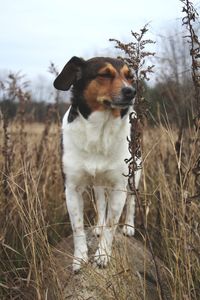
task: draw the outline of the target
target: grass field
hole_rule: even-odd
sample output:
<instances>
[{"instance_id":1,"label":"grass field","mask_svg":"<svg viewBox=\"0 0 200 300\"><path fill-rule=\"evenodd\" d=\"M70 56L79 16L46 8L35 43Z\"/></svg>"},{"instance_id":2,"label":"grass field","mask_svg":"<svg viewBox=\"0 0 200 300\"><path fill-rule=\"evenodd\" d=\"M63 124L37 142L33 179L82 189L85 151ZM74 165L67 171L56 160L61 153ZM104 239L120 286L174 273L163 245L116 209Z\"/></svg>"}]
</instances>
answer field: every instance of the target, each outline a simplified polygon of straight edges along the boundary
<instances>
[{"instance_id":1,"label":"grass field","mask_svg":"<svg viewBox=\"0 0 200 300\"><path fill-rule=\"evenodd\" d=\"M55 124L30 124L25 122L23 126L19 123L9 123L6 129L1 126L1 138L0 145L1 149L0 166L1 173L0 200L0 299L64 299L52 251L54 246L65 236L71 232L64 197L63 179L60 165L60 126ZM184 131L179 151L177 153L177 144L178 132L176 128L170 128L166 122L165 126L158 124L150 128L145 128L143 143L143 174L140 186L140 199L137 205L136 220L137 238L149 243L148 236L153 250L153 254L161 259L169 276L169 284L173 299L182 300L200 299L200 235L199 231L200 211L199 198L191 197L196 194L194 177L192 172L197 154L197 134L192 128ZM86 220L87 224L94 222L95 214L93 209L88 205L86 209Z\"/></svg>"},{"instance_id":2,"label":"grass field","mask_svg":"<svg viewBox=\"0 0 200 300\"><path fill-rule=\"evenodd\" d=\"M148 88L148 95L144 96L144 84L153 70L154 66L146 66L146 61L155 55L146 49L147 44L154 44L153 40L145 39L145 35L148 30L146 24L138 33L131 31L132 40L128 45L112 38L116 48L121 50L125 56L124 60L135 73L135 79L139 112L138 116L147 114L143 99L150 101L153 116L150 125L145 125L142 146L142 175L136 205L136 238L148 249L154 263L158 257L167 276L166 284L170 292L172 300L200 300L200 147L200 64L199 60L200 46L198 35L199 22L198 13L193 5L193 1L181 0L183 17L182 24L184 31L176 32L172 27L172 32L160 47L164 49L163 57L157 59L157 70L155 87ZM59 91L55 95L55 101L46 112L47 103L34 103L28 90L28 84L19 73L9 75L4 82L0 81L1 95L0 130L0 300L63 300L67 298L58 274L58 266L54 254L55 248L71 234L71 229L65 202L63 177L61 167L60 128L60 116L63 112L65 104L61 105ZM118 289L103 289L106 300L127 300L127 295L135 295L132 278L118 272L117 277L111 276L108 284ZM89 227L93 225L96 217L93 203L89 194L85 196L87 204L85 208L85 225ZM116 266L120 265L126 269L124 256L118 260L114 256ZM49 70L55 78L58 73L55 66L51 64ZM165 300L158 281L156 285L161 300ZM93 277L101 287L102 276ZM84 274L93 274L87 264ZM179 34L184 39L185 43L179 42ZM31 120L43 121L44 123L31 123ZM145 293L141 300L149 300ZM195 116L197 121L188 124ZM144 287L148 284L143 275ZM29 115L27 108L29 103Z\"/></svg>"}]
</instances>

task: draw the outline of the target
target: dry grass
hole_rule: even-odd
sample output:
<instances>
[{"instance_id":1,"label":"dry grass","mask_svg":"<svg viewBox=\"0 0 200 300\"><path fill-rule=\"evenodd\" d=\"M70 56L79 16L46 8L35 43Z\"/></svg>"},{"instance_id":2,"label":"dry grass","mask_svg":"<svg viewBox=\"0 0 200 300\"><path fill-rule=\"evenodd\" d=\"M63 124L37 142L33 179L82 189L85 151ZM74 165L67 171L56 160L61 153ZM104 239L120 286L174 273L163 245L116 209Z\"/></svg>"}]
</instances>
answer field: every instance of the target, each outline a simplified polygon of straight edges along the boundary
<instances>
[{"instance_id":1,"label":"dry grass","mask_svg":"<svg viewBox=\"0 0 200 300\"><path fill-rule=\"evenodd\" d=\"M20 136L17 124L13 124L8 128L9 134L9 145L10 149L5 150L11 152L11 164L8 178L4 171L4 161L2 156L1 159L1 198L0 210L1 216L1 276L0 274L2 291L1 299L52 299L63 299L59 296L61 293L56 276L56 272L49 243L56 243L65 230L67 232L66 216L64 208L62 175L60 170L59 129L52 126L45 141L45 147L41 147L41 138L44 127L37 124L26 124L24 130L24 144L20 143ZM38 148L41 152L39 154L40 159L38 162ZM5 189L5 179L7 188Z\"/></svg>"},{"instance_id":2,"label":"dry grass","mask_svg":"<svg viewBox=\"0 0 200 300\"><path fill-rule=\"evenodd\" d=\"M161 126L153 131L148 132L148 137L146 141L146 148L150 150L144 163L144 173L143 177L144 191L143 199L145 208L147 225L156 254L165 261L167 270L171 278L171 287L173 299L199 299L200 268L199 253L200 241L199 228L200 213L199 209L200 205L198 200L190 201L188 195L195 195L194 179L191 173L191 170L198 153L195 153L194 144L188 141L193 137L196 140L195 133L188 130L185 133L184 139L182 143L182 156L177 157L176 144L178 133L170 128L165 129ZM184 168L185 173L181 172Z\"/></svg>"},{"instance_id":3,"label":"dry grass","mask_svg":"<svg viewBox=\"0 0 200 300\"><path fill-rule=\"evenodd\" d=\"M61 288L53 255L52 248L62 237L67 235L70 231L65 205L63 190L63 181L60 166L60 129L58 125L50 125L46 139L41 141L45 125L24 123L24 140L22 145L20 134L20 126L13 122L8 128L9 142L7 151L11 161L9 174L5 174L5 155L0 157L1 168L0 205L0 254L1 258L0 265L0 299L65 299ZM173 299L199 299L200 291L200 237L199 232L200 210L199 199L188 200L188 196L195 195L195 185L191 170L197 154L194 146L195 132L189 129L185 131L182 144L182 154L178 158L175 146L178 134L176 130L166 126L159 125L145 131L143 157L144 157L143 176L140 188L140 197L145 219L145 226L151 239L154 253L163 260L167 272L169 276L169 283ZM141 223L139 211L137 214L136 222L138 237L147 242L144 227ZM122 294L125 287L122 276L120 285ZM89 209L87 215L89 222L93 222ZM3 131L1 131L1 140L0 145L3 150ZM184 167L185 173L180 172Z\"/></svg>"}]
</instances>

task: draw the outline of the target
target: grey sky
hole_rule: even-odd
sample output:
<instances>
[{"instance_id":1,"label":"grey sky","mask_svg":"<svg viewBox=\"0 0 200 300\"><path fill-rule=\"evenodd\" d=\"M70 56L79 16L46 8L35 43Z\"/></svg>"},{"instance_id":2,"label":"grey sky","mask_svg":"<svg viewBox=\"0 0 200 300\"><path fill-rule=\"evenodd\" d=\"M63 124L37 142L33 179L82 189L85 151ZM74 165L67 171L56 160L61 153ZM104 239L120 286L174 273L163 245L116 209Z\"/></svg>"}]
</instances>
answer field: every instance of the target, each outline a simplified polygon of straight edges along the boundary
<instances>
[{"instance_id":1,"label":"grey sky","mask_svg":"<svg viewBox=\"0 0 200 300\"><path fill-rule=\"evenodd\" d=\"M20 70L29 76L35 76L46 72L50 61L53 61L60 69L71 56L75 55L85 57L112 52L113 44L108 41L109 38L116 38L127 41L131 30L138 31L146 23L151 21L150 26L150 31L151 37L155 40L158 34L163 32L164 28L169 28L175 26L175 21L182 18L181 10L182 4L179 0L105 0L98 1L92 0L75 0L71 1L63 0L0 0L1 13L0 18L0 69L17 71Z\"/></svg>"}]
</instances>

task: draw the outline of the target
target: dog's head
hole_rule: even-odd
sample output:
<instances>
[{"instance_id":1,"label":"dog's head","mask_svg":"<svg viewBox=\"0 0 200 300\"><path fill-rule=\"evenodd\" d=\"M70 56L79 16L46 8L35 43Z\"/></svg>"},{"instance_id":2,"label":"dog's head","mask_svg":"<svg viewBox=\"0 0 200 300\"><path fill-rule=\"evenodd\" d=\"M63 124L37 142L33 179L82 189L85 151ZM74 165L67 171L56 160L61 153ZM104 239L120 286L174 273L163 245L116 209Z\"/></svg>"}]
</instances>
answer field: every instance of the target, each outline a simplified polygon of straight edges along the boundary
<instances>
[{"instance_id":1,"label":"dog's head","mask_svg":"<svg viewBox=\"0 0 200 300\"><path fill-rule=\"evenodd\" d=\"M77 106L81 103L87 106L90 111L101 111L109 109L120 112L120 110L128 109L128 107L132 105L135 94L135 90L133 86L133 76L130 69L128 67L122 60L105 57L97 57L87 60L83 60L82 58L72 57L70 61L65 66L54 82L54 87L59 90L69 90L70 86L74 86L72 91L73 95L72 102Z\"/></svg>"}]
</instances>

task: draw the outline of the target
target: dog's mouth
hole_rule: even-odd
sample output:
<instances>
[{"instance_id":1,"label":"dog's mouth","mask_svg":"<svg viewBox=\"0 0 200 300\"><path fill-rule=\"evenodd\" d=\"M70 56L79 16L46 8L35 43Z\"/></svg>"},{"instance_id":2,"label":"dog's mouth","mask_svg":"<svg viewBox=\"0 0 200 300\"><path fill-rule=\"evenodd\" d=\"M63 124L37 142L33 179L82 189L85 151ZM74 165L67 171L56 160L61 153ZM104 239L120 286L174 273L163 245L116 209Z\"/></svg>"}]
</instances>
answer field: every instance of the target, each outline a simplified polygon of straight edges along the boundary
<instances>
[{"instance_id":1,"label":"dog's mouth","mask_svg":"<svg viewBox=\"0 0 200 300\"><path fill-rule=\"evenodd\" d=\"M104 105L111 108L118 108L122 109L130 107L133 103L133 99L130 101L112 101L105 99L104 98L103 103Z\"/></svg>"}]
</instances>

